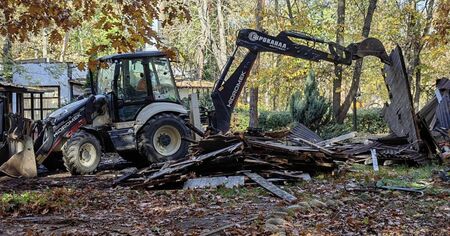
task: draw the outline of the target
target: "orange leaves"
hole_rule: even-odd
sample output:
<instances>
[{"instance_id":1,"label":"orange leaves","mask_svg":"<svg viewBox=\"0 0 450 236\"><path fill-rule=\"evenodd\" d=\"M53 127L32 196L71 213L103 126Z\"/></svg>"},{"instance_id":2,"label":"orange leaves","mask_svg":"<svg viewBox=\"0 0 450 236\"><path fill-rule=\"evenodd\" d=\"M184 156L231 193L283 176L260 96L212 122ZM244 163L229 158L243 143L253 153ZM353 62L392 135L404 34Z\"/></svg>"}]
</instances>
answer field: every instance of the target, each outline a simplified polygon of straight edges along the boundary
<instances>
[{"instance_id":1,"label":"orange leaves","mask_svg":"<svg viewBox=\"0 0 450 236\"><path fill-rule=\"evenodd\" d=\"M58 32L58 30L54 29L56 30L54 30L50 33L49 42L52 44L57 44L61 43L62 39L63 39L62 35Z\"/></svg>"},{"instance_id":2,"label":"orange leaves","mask_svg":"<svg viewBox=\"0 0 450 236\"><path fill-rule=\"evenodd\" d=\"M85 63L83 62L81 62L77 64L77 66L78 70L83 71L85 70Z\"/></svg>"},{"instance_id":3,"label":"orange leaves","mask_svg":"<svg viewBox=\"0 0 450 236\"><path fill-rule=\"evenodd\" d=\"M0 0L0 13L3 17L5 23L0 24L0 36L7 35L13 41L17 40L26 41L30 35L41 35L43 29L48 29L49 33L49 42L53 45L59 45L63 39L62 33L88 25L92 25L92 31L104 38L100 40L92 40L86 52L90 56L106 51L111 54L113 48L116 52L134 51L155 40L159 43L159 38L156 37L157 33L152 27L152 22L164 15L163 24L173 24L175 19L189 19L189 13L185 5L180 0L163 0L121 1L77 0L65 1L43 0ZM159 12L159 4L165 2L167 7L163 12ZM80 64L80 68L85 68Z\"/></svg>"},{"instance_id":4,"label":"orange leaves","mask_svg":"<svg viewBox=\"0 0 450 236\"><path fill-rule=\"evenodd\" d=\"M88 61L87 66L90 71L94 71L98 69L99 68L107 68L108 66L108 64L104 62L100 62L96 60L93 58L92 58ZM86 69L86 64L85 62L81 62L77 64L77 69L81 71L87 70Z\"/></svg>"}]
</instances>

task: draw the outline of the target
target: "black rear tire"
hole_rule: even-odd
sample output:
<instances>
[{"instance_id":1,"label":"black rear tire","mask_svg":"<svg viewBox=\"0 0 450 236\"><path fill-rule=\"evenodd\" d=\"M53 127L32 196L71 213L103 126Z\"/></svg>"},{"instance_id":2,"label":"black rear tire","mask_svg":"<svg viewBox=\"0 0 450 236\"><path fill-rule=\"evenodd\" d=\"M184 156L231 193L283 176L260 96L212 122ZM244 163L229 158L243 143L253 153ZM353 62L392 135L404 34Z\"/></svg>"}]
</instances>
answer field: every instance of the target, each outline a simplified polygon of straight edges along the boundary
<instances>
[{"instance_id":1,"label":"black rear tire","mask_svg":"<svg viewBox=\"0 0 450 236\"><path fill-rule=\"evenodd\" d=\"M93 173L97 168L101 158L101 146L99 141L94 135L82 130L73 135L63 146L63 156L64 164L70 173L76 175L81 174L81 175Z\"/></svg>"},{"instance_id":2,"label":"black rear tire","mask_svg":"<svg viewBox=\"0 0 450 236\"><path fill-rule=\"evenodd\" d=\"M167 113L162 113L164 114L157 115L151 118L142 128L138 136L138 149L141 156L145 157L148 163L154 163L180 159L185 157L188 152L189 147L189 143L181 138L185 137L190 138L190 131L186 126L181 118L173 114ZM155 144L159 146L155 148ZM160 135L157 137L154 135ZM164 133L166 132L170 135Z\"/></svg>"}]
</instances>

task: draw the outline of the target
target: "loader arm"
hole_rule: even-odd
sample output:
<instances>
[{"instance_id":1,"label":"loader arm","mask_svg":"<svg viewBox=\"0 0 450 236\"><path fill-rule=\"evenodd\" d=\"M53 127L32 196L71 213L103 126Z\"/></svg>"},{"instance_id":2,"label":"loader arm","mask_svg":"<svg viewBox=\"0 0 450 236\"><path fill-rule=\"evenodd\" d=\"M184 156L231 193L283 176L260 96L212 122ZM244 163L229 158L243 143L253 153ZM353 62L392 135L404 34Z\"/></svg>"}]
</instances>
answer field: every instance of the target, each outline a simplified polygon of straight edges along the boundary
<instances>
[{"instance_id":1,"label":"loader arm","mask_svg":"<svg viewBox=\"0 0 450 236\"><path fill-rule=\"evenodd\" d=\"M383 45L379 40L372 38L368 38L359 43L355 43L345 47L333 42L329 42L303 33L287 31L282 31L275 37L261 32L249 29L244 29L239 31L234 52L229 58L219 78L214 86L211 96L215 111L212 118L212 128L214 132L220 132L225 133L229 130L230 126L231 115L256 59L260 52L270 52L307 60L317 62L322 61L326 61L338 64L351 65L352 61L369 55L378 57L383 63L390 64L390 60ZM241 47L247 48L248 52L234 71L227 77L234 59L237 51ZM312 42L312 44L324 44L328 46L328 52L322 51L306 45L302 45L292 41L291 38L294 38Z\"/></svg>"}]
</instances>

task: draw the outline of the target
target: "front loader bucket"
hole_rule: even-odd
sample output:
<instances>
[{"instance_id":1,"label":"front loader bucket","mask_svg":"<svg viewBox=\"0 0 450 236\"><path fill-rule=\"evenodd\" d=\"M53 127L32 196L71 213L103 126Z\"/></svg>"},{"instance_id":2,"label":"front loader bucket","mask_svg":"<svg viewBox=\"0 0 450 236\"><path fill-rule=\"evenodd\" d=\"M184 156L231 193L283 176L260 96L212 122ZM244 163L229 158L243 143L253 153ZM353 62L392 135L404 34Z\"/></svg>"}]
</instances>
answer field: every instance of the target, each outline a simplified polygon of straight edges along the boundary
<instances>
[{"instance_id":1,"label":"front loader bucket","mask_svg":"<svg viewBox=\"0 0 450 236\"><path fill-rule=\"evenodd\" d=\"M374 56L379 58L382 62L386 64L391 65L391 60L388 55L384 46L381 41L375 38L367 38L362 41L358 43L352 44L350 45L350 49L355 57L357 58L362 58L366 56Z\"/></svg>"},{"instance_id":2,"label":"front loader bucket","mask_svg":"<svg viewBox=\"0 0 450 236\"><path fill-rule=\"evenodd\" d=\"M14 114L8 116L9 128L6 141L0 149L0 154L3 156L0 159L0 172L1 172L12 177L37 177L37 168L34 151L34 143L31 135L32 127L32 121Z\"/></svg>"},{"instance_id":3,"label":"front loader bucket","mask_svg":"<svg viewBox=\"0 0 450 236\"><path fill-rule=\"evenodd\" d=\"M37 177L37 168L32 138L27 135L23 137L23 140L10 142L9 145L14 146L9 149L11 150L15 150L15 153L4 163L0 167L0 171L11 177Z\"/></svg>"}]
</instances>

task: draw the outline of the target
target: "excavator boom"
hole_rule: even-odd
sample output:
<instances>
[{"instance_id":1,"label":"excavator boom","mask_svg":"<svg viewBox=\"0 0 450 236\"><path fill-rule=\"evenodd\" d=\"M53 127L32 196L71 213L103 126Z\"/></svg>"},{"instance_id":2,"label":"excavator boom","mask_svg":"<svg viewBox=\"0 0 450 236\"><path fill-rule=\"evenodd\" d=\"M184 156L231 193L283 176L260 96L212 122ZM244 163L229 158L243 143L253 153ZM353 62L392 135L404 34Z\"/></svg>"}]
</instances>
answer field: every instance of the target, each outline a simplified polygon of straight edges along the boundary
<instances>
[{"instance_id":1,"label":"excavator boom","mask_svg":"<svg viewBox=\"0 0 450 236\"><path fill-rule=\"evenodd\" d=\"M230 126L231 115L256 59L259 53L264 52L270 52L317 62L322 61L326 61L338 64L351 65L353 60L359 59L368 56L377 56L383 63L390 64L390 60L383 45L378 39L368 38L358 43L353 43L346 47L333 42L329 42L303 33L287 31L282 31L276 36L272 36L265 33L249 29L244 29L239 31L236 43L237 47L229 58L221 74L214 87L211 95L215 110L212 120L212 127L215 132L220 132L225 133L229 130ZM248 48L248 51L244 58L234 71L227 77L229 71L234 60L238 47ZM290 40L294 38L311 42L314 44L324 44L328 46L328 52L322 51L309 46L300 44Z\"/></svg>"}]
</instances>

